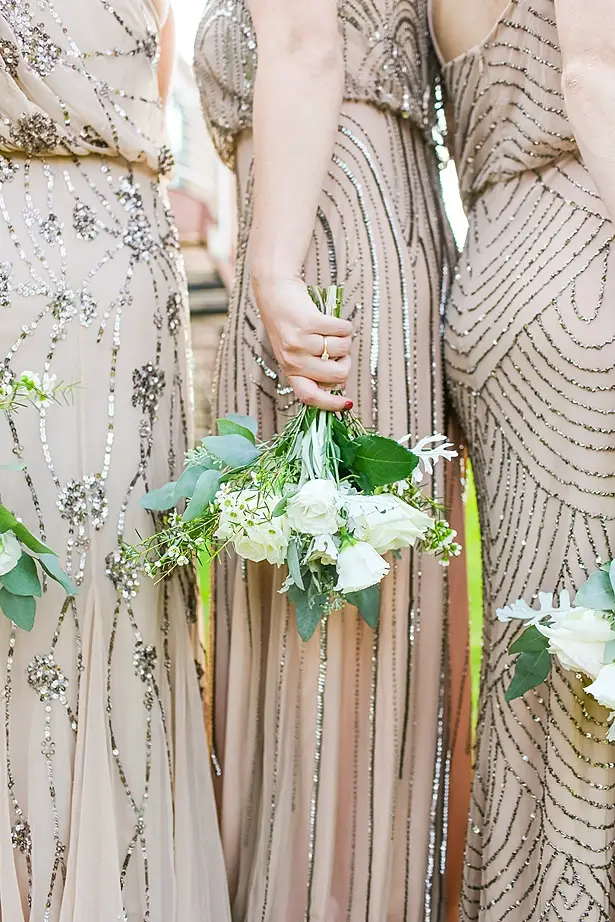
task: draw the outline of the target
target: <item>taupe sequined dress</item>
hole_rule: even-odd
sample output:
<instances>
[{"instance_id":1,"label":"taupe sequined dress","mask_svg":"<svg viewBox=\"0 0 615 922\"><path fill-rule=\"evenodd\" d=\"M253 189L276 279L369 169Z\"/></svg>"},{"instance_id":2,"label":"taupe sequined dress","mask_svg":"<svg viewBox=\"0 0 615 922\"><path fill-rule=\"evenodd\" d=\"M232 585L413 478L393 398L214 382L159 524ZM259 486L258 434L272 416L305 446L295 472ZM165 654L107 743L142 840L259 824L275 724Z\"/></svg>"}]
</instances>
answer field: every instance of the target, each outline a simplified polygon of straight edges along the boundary
<instances>
[{"instance_id":1,"label":"taupe sequined dress","mask_svg":"<svg viewBox=\"0 0 615 922\"><path fill-rule=\"evenodd\" d=\"M477 759L461 918L483 922L607 922L615 917L615 745L605 742L608 712L583 694L581 684L570 672L555 674L550 681L511 705L503 697L512 672L508 648L517 628L496 622L495 608L523 596L530 603L539 589L574 589L599 557L612 558L615 552L615 297L614 228L578 153L562 95L562 61L553 0L511 0L495 29L480 47L446 65L443 72L454 113L456 157L469 221L468 241L457 271L446 320L446 362L451 391L468 438L477 484L483 535L485 622Z\"/></svg>"},{"instance_id":2,"label":"taupe sequined dress","mask_svg":"<svg viewBox=\"0 0 615 922\"><path fill-rule=\"evenodd\" d=\"M34 4L0 0L0 380L26 370L77 385L72 399L43 409L25 408L0 421L0 463L21 458L25 471L1 474L1 498L56 550L81 591L73 604L54 583L46 587L31 634L20 632L0 615L0 916L4 922L224 922L228 914L222 854L217 829L204 722L192 639L196 615L195 587L189 579L160 588L137 576L123 546L153 527L138 501L147 488L165 483L183 461L190 408L186 374L186 290L176 231L159 175L169 164L156 76L159 30L152 5L144 0L50 0Z\"/></svg>"},{"instance_id":3,"label":"taupe sequined dress","mask_svg":"<svg viewBox=\"0 0 615 922\"><path fill-rule=\"evenodd\" d=\"M221 561L215 579L215 745L222 768L220 803L222 834L236 922L419 922L444 919L445 812L450 771L451 740L447 728L449 695L446 630L446 574L434 560L405 556L384 585L380 629L374 634L350 608L330 619L328 627L304 646L297 635L293 611L278 593L284 574L265 565L238 566L234 559ZM339 5L346 64L346 98L306 267L306 280L320 284L345 283L345 312L358 330L349 392L362 419L388 435L425 434L445 428L440 352L440 309L446 294L450 248L441 213L435 153L427 141L433 115L432 70L424 0L346 0ZM218 364L217 408L219 415L231 410L254 415L265 438L280 430L298 407L291 390L280 376L252 297L249 269L253 207L251 124L256 41L245 3L210 0L196 42L196 67L206 119L221 156L237 171L240 231L235 286ZM433 486L443 494L442 469Z\"/></svg>"}]
</instances>

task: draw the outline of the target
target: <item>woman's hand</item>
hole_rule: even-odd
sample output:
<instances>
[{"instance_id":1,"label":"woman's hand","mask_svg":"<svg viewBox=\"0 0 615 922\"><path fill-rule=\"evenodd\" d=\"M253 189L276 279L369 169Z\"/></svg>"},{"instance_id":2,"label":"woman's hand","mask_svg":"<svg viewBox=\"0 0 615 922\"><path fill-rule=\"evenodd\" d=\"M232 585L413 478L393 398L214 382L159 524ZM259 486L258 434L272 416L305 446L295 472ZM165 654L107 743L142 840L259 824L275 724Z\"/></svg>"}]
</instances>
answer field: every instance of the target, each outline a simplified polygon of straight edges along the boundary
<instances>
[{"instance_id":1,"label":"woman's hand","mask_svg":"<svg viewBox=\"0 0 615 922\"><path fill-rule=\"evenodd\" d=\"M331 393L329 389L343 390L350 372L351 364L350 358L352 326L350 322L323 314L312 301L304 284L297 279L263 283L254 278L253 284L257 305L271 345L281 370L287 378L296 395L303 403L326 410L339 411L351 408L352 402L342 395ZM325 337L329 361L322 359L325 348Z\"/></svg>"}]
</instances>

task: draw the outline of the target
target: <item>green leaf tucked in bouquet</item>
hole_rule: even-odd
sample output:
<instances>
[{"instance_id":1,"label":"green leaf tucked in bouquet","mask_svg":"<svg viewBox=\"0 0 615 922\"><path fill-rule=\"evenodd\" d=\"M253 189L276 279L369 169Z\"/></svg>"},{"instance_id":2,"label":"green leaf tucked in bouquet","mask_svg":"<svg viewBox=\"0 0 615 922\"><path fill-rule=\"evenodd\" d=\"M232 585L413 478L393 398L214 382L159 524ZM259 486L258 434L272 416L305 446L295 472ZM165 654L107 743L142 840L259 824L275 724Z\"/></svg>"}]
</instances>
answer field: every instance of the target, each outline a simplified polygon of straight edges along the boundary
<instances>
[{"instance_id":1,"label":"green leaf tucked in bouquet","mask_svg":"<svg viewBox=\"0 0 615 922\"><path fill-rule=\"evenodd\" d=\"M168 511L176 505L176 492L177 484L174 480L160 488L147 493L141 498L141 505L145 510L163 512Z\"/></svg>"},{"instance_id":2,"label":"green leaf tucked in bouquet","mask_svg":"<svg viewBox=\"0 0 615 922\"><path fill-rule=\"evenodd\" d=\"M26 547L35 554L51 554L55 553L48 547L40 541L21 523L17 521L12 530L18 540Z\"/></svg>"},{"instance_id":3,"label":"green leaf tucked in bouquet","mask_svg":"<svg viewBox=\"0 0 615 922\"><path fill-rule=\"evenodd\" d=\"M235 434L244 437L253 444L256 444L256 432L250 427L254 421L248 417L228 416L217 420L217 428L220 436L231 435Z\"/></svg>"},{"instance_id":4,"label":"green leaf tucked in bouquet","mask_svg":"<svg viewBox=\"0 0 615 922\"><path fill-rule=\"evenodd\" d=\"M14 595L5 588L0 588L0 608L7 617L20 628L26 631L31 631L34 624L36 609L36 602L34 596L22 596Z\"/></svg>"},{"instance_id":5,"label":"green leaf tucked in bouquet","mask_svg":"<svg viewBox=\"0 0 615 922\"><path fill-rule=\"evenodd\" d=\"M352 462L352 468L368 480L372 488L387 485L408 479L412 474L419 462L418 457L403 446L391 439L376 435L366 435L360 437L352 443L356 453Z\"/></svg>"},{"instance_id":6,"label":"green leaf tucked in bouquet","mask_svg":"<svg viewBox=\"0 0 615 922\"><path fill-rule=\"evenodd\" d=\"M70 578L61 567L55 554L41 554L38 559L41 566L48 576L58 583L64 590L69 597L74 597L78 592L77 588Z\"/></svg>"},{"instance_id":7,"label":"green leaf tucked in bouquet","mask_svg":"<svg viewBox=\"0 0 615 922\"><path fill-rule=\"evenodd\" d=\"M183 522L190 522L202 514L215 497L219 489L222 477L220 473L214 470L205 470L201 475L197 483L192 497L182 517Z\"/></svg>"},{"instance_id":8,"label":"green leaf tucked in bouquet","mask_svg":"<svg viewBox=\"0 0 615 922\"><path fill-rule=\"evenodd\" d=\"M598 570L593 572L587 581L577 592L575 598L575 606L600 611L615 611L615 592L612 586L609 573L602 570Z\"/></svg>"},{"instance_id":9,"label":"green leaf tucked in bouquet","mask_svg":"<svg viewBox=\"0 0 615 922\"><path fill-rule=\"evenodd\" d=\"M611 586L615 593L615 560L609 562L608 566L608 570Z\"/></svg>"},{"instance_id":10,"label":"green leaf tucked in bouquet","mask_svg":"<svg viewBox=\"0 0 615 922\"><path fill-rule=\"evenodd\" d=\"M552 658L548 650L548 643L545 637L545 647L540 651L521 653L516 660L514 677L505 694L505 700L509 702L521 697L528 691L538 686L544 682L549 674L552 664Z\"/></svg>"},{"instance_id":11,"label":"green leaf tucked in bouquet","mask_svg":"<svg viewBox=\"0 0 615 922\"><path fill-rule=\"evenodd\" d=\"M298 553L298 548L296 539L289 542L287 553L287 563L290 575L295 585L301 590L305 589L301 571Z\"/></svg>"},{"instance_id":12,"label":"green leaf tucked in bouquet","mask_svg":"<svg viewBox=\"0 0 615 922\"><path fill-rule=\"evenodd\" d=\"M211 455L230 467L235 469L244 467L254 462L259 454L258 448L249 440L241 435L235 434L215 436L206 437L202 441L203 445Z\"/></svg>"},{"instance_id":13,"label":"green leaf tucked in bouquet","mask_svg":"<svg viewBox=\"0 0 615 922\"><path fill-rule=\"evenodd\" d=\"M514 655L524 653L537 653L541 652L548 647L548 639L539 631L535 625L531 625L510 645L509 652Z\"/></svg>"},{"instance_id":14,"label":"green leaf tucked in bouquet","mask_svg":"<svg viewBox=\"0 0 615 922\"><path fill-rule=\"evenodd\" d=\"M176 503L183 499L192 497L200 477L205 471L210 469L206 465L200 464L192 464L186 468L175 485L174 498Z\"/></svg>"},{"instance_id":15,"label":"green leaf tucked in bouquet","mask_svg":"<svg viewBox=\"0 0 615 922\"><path fill-rule=\"evenodd\" d=\"M373 629L377 627L380 611L381 588L379 584L357 592L349 593L344 596L348 602L359 610L360 615L367 624Z\"/></svg>"},{"instance_id":16,"label":"green leaf tucked in bouquet","mask_svg":"<svg viewBox=\"0 0 615 922\"><path fill-rule=\"evenodd\" d=\"M300 589L296 586L292 586L289 590L288 595L290 602L296 606L296 618L298 634L305 643L311 639L324 615L328 598L327 595L314 594Z\"/></svg>"},{"instance_id":17,"label":"green leaf tucked in bouquet","mask_svg":"<svg viewBox=\"0 0 615 922\"><path fill-rule=\"evenodd\" d=\"M27 554L22 553L18 561L12 569L1 577L0 581L6 590L14 595L21 596L33 596L40 597L42 593L40 581L34 559Z\"/></svg>"},{"instance_id":18,"label":"green leaf tucked in bouquet","mask_svg":"<svg viewBox=\"0 0 615 922\"><path fill-rule=\"evenodd\" d=\"M13 530L19 523L14 514L9 511L6 507L0 505L0 534Z\"/></svg>"}]
</instances>

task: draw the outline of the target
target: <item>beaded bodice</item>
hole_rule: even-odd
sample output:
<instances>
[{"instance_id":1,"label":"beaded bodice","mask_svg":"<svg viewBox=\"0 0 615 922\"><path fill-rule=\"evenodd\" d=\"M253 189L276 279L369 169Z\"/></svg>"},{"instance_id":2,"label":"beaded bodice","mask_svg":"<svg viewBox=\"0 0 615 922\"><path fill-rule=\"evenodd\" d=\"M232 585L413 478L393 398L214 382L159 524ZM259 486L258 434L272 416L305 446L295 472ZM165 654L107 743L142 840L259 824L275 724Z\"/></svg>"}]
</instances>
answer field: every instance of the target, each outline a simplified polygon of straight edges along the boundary
<instances>
[{"instance_id":1,"label":"beaded bodice","mask_svg":"<svg viewBox=\"0 0 615 922\"><path fill-rule=\"evenodd\" d=\"M25 153L32 156L101 154L122 157L131 162L144 162L157 171L163 172L170 167L170 153L164 143L164 119L158 92L157 67L159 52L159 28L155 10L150 0L79 0L80 16L75 15L74 0L43 0L37 3L20 0L0 0L0 151Z\"/></svg>"},{"instance_id":2,"label":"beaded bodice","mask_svg":"<svg viewBox=\"0 0 615 922\"><path fill-rule=\"evenodd\" d=\"M510 0L504 12L485 41L474 49L443 66L442 75L452 107L455 127L455 156L464 200L468 203L488 185L511 178L525 171L544 167L562 157L578 151L566 113L562 85L562 58L556 26L554 0Z\"/></svg>"},{"instance_id":3,"label":"beaded bodice","mask_svg":"<svg viewBox=\"0 0 615 922\"><path fill-rule=\"evenodd\" d=\"M366 101L410 119L420 127L430 129L432 122L431 87L434 70L427 18L426 0L338 0L340 26L343 42L346 75L345 96L346 100ZM257 44L246 0L207 0L195 47L195 66L205 117L217 148L224 161L232 167L236 137L242 131L251 127L254 80L257 66Z\"/></svg>"}]
</instances>

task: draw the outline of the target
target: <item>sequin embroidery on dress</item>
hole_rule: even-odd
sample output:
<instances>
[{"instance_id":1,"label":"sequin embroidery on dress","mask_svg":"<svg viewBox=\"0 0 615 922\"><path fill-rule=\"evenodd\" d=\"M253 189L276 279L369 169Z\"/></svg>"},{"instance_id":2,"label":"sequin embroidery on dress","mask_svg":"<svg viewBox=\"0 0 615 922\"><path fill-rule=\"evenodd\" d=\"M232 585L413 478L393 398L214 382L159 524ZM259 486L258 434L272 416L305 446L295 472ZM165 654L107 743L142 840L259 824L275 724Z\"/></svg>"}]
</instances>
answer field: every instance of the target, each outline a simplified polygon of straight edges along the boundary
<instances>
[{"instance_id":1,"label":"sequin embroidery on dress","mask_svg":"<svg viewBox=\"0 0 615 922\"><path fill-rule=\"evenodd\" d=\"M0 368L3 376L29 371L75 385L70 401L0 417L0 446L24 464L24 471L2 474L3 499L58 552L80 593L68 602L53 584L46 585L32 633L26 634L0 619L0 915L8 922L143 922L193 918L212 922L228 918L222 857L217 834L194 642L197 608L194 580L187 575L162 588L140 579L125 546L154 525L138 503L146 489L169 479L187 446L190 408L186 365L187 333L186 286L177 236L161 176L171 168L156 80L160 28L149 0L44 0L34 3L0 0Z\"/></svg>"}]
</instances>

